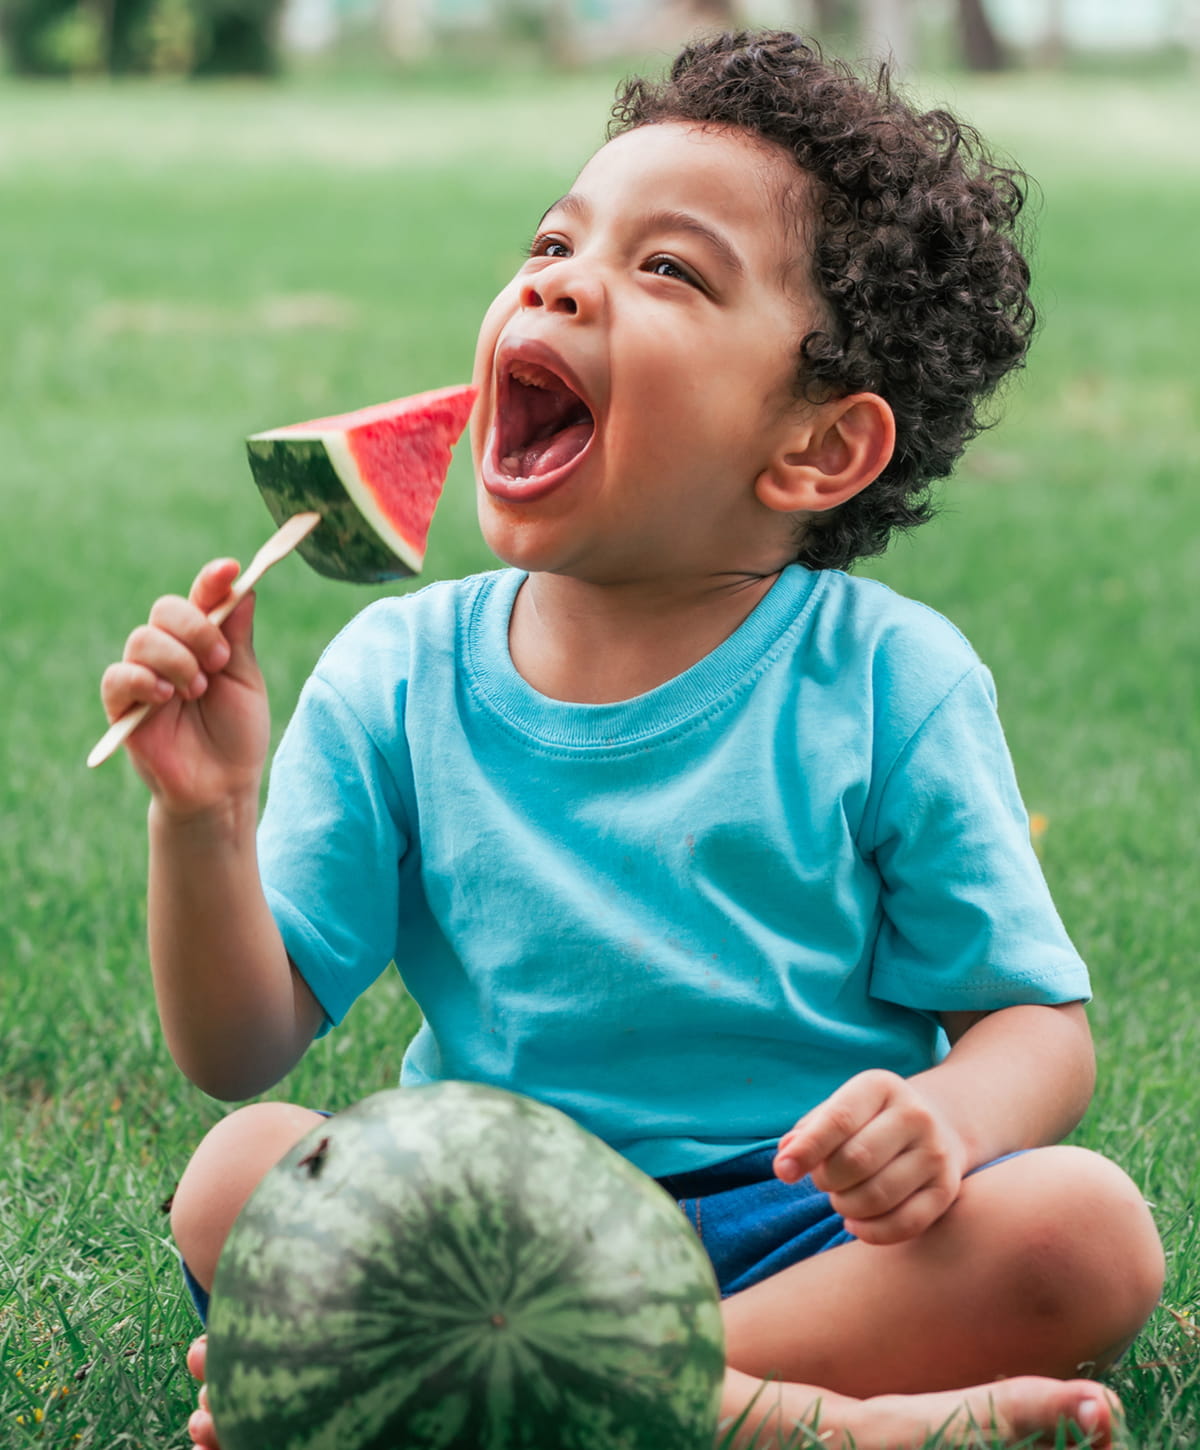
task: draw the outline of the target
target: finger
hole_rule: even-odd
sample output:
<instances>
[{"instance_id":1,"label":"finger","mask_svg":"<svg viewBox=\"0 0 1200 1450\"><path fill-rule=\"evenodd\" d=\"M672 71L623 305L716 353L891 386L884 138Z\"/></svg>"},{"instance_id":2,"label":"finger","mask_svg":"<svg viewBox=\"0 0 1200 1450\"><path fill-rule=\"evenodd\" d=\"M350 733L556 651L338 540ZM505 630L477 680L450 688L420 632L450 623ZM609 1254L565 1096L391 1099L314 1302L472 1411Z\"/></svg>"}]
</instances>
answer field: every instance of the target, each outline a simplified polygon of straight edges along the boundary
<instances>
[{"instance_id":1,"label":"finger","mask_svg":"<svg viewBox=\"0 0 1200 1450\"><path fill-rule=\"evenodd\" d=\"M935 1185L928 1163L919 1152L909 1151L895 1157L870 1178L845 1191L829 1191L833 1208L845 1218L860 1221L882 1217L896 1209L918 1191Z\"/></svg>"},{"instance_id":2,"label":"finger","mask_svg":"<svg viewBox=\"0 0 1200 1450\"><path fill-rule=\"evenodd\" d=\"M225 598L240 569L239 562L231 558L219 558L209 562L201 569L194 580L188 595L188 600L205 615Z\"/></svg>"},{"instance_id":3,"label":"finger","mask_svg":"<svg viewBox=\"0 0 1200 1450\"><path fill-rule=\"evenodd\" d=\"M237 677L244 676L249 667L257 669L253 645L253 629L256 601L256 594L252 591L241 600L222 625L222 630L231 650L231 656L226 668L227 672Z\"/></svg>"},{"instance_id":4,"label":"finger","mask_svg":"<svg viewBox=\"0 0 1200 1450\"><path fill-rule=\"evenodd\" d=\"M893 1111L880 1111L856 1133L811 1170L816 1185L826 1193L844 1193L871 1180L901 1156L907 1154L918 1141L909 1124Z\"/></svg>"},{"instance_id":5,"label":"finger","mask_svg":"<svg viewBox=\"0 0 1200 1450\"><path fill-rule=\"evenodd\" d=\"M954 1200L954 1195L943 1189L928 1187L919 1190L887 1214L867 1219L844 1218L844 1227L862 1242L880 1246L904 1242L919 1236L947 1211Z\"/></svg>"},{"instance_id":6,"label":"finger","mask_svg":"<svg viewBox=\"0 0 1200 1450\"><path fill-rule=\"evenodd\" d=\"M155 675L165 678L185 698L195 698L203 691L200 687L203 676L197 657L185 644L170 633L152 626L142 626L132 632L127 642L123 663L148 670Z\"/></svg>"},{"instance_id":7,"label":"finger","mask_svg":"<svg viewBox=\"0 0 1200 1450\"><path fill-rule=\"evenodd\" d=\"M777 1176L788 1182L795 1182L820 1164L875 1117L886 1103L896 1079L893 1074L873 1071L856 1075L804 1118L781 1140L774 1164Z\"/></svg>"},{"instance_id":8,"label":"finger","mask_svg":"<svg viewBox=\"0 0 1200 1450\"><path fill-rule=\"evenodd\" d=\"M157 705L164 703L174 695L175 687L169 680L141 665L122 663L112 665L105 671L101 681L101 699L110 722L119 718L134 706L146 703Z\"/></svg>"},{"instance_id":9,"label":"finger","mask_svg":"<svg viewBox=\"0 0 1200 1450\"><path fill-rule=\"evenodd\" d=\"M150 611L149 624L172 636L190 649L200 667L216 673L228 663L230 647L224 634L195 603L177 596L164 596L156 600Z\"/></svg>"}]
</instances>

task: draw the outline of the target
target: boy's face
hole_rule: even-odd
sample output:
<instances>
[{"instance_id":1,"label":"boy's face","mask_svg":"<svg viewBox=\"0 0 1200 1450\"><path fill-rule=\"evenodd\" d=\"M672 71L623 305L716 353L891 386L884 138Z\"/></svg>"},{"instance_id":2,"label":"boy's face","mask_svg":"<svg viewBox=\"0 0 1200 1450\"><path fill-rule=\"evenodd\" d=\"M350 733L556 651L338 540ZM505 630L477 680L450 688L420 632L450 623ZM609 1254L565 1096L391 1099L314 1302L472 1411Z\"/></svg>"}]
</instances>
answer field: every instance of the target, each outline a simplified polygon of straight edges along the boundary
<instances>
[{"instance_id":1,"label":"boy's face","mask_svg":"<svg viewBox=\"0 0 1200 1450\"><path fill-rule=\"evenodd\" d=\"M472 432L481 525L492 551L517 568L562 573L600 583L652 582L743 569L774 569L786 560L792 520L762 507L754 487L798 411L792 390L798 346L814 313L797 294L796 265L799 249L786 200L804 180L785 153L729 127L707 130L671 121L619 135L588 161L569 196L552 206L538 230L529 259L488 310L479 335L474 380L480 391Z\"/></svg>"}]
</instances>

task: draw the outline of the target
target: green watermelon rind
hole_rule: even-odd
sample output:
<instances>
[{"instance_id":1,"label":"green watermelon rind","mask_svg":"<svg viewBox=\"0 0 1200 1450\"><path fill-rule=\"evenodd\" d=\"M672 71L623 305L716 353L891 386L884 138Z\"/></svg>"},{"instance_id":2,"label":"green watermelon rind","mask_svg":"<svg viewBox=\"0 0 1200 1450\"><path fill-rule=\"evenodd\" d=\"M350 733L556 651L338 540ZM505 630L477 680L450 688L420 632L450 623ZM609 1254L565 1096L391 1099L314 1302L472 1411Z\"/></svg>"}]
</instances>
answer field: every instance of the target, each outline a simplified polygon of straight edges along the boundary
<instances>
[{"instance_id":1,"label":"green watermelon rind","mask_svg":"<svg viewBox=\"0 0 1200 1450\"><path fill-rule=\"evenodd\" d=\"M306 438L253 435L246 444L251 472L273 519L280 525L297 512L314 510L322 514L322 523L299 546L298 552L315 571L327 578L358 583L381 583L419 574L425 555L389 525L362 482L341 433L326 433Z\"/></svg>"},{"instance_id":2,"label":"green watermelon rind","mask_svg":"<svg viewBox=\"0 0 1200 1450\"><path fill-rule=\"evenodd\" d=\"M209 1318L208 1390L223 1450L588 1450L708 1450L715 1436L724 1363L724 1333L717 1287L707 1255L673 1199L631 1164L555 1109L495 1088L454 1082L377 1093L314 1130L266 1176L238 1219L220 1259ZM420 1240L423 1252L412 1262L388 1252L392 1243ZM329 1141L317 1175L303 1162L324 1136Z\"/></svg>"}]
</instances>

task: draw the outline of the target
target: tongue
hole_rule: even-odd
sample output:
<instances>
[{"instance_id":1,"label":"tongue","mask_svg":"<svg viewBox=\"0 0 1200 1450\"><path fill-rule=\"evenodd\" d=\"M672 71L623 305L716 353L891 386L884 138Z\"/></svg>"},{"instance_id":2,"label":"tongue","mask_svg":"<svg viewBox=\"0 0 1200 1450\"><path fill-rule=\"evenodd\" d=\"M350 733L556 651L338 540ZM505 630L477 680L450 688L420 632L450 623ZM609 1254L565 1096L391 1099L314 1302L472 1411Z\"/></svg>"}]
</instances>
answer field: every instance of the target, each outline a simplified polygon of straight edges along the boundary
<instances>
[{"instance_id":1,"label":"tongue","mask_svg":"<svg viewBox=\"0 0 1200 1450\"><path fill-rule=\"evenodd\" d=\"M531 478L544 476L567 464L581 452L592 435L594 424L590 420L567 426L547 439L534 442L503 460L505 468L515 477Z\"/></svg>"}]
</instances>

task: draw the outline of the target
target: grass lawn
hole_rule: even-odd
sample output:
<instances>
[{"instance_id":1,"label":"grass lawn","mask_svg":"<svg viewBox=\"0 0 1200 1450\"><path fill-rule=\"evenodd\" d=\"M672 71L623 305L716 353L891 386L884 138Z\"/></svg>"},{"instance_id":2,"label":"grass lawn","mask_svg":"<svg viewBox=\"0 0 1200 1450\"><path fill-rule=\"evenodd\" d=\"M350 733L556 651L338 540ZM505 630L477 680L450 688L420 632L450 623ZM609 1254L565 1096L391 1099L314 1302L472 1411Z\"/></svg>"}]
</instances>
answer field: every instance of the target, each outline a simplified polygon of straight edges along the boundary
<instances>
[{"instance_id":1,"label":"grass lawn","mask_svg":"<svg viewBox=\"0 0 1200 1450\"><path fill-rule=\"evenodd\" d=\"M602 134L609 78L515 79L433 86L23 87L0 83L0 499L0 676L5 682L0 824L0 1447L180 1448L192 1394L182 1355L195 1330L160 1207L195 1141L223 1110L180 1077L159 1039L144 948L144 791L122 759L90 775L82 760L103 727L96 681L157 593L184 590L200 562L218 553L248 558L270 529L240 450L246 432L466 378L481 312L517 263L534 223ZM1195 238L1200 232L1200 101L1179 82L1150 89L1079 79L1052 94L1035 78L936 88L1029 166L1043 186L1037 269L1045 330L999 426L981 438L945 494L943 517L869 570L959 623L992 667L1028 805L1046 818L1043 859L1063 916L1093 970L1101 1085L1076 1140L1121 1162L1153 1203L1170 1258L1165 1301L1113 1381L1129 1405L1128 1446L1185 1450L1200 1442L1199 1244L1200 1009L1194 871L1200 847L1196 650L1200 528ZM258 641L280 728L321 646L374 592L333 585L289 560L261 588ZM413 1013L393 975L271 1095L336 1107L394 1082ZM427 578L487 567L461 457L434 526Z\"/></svg>"}]
</instances>

